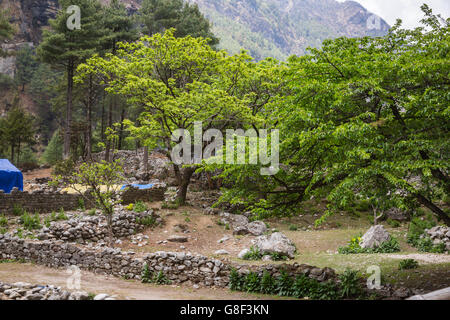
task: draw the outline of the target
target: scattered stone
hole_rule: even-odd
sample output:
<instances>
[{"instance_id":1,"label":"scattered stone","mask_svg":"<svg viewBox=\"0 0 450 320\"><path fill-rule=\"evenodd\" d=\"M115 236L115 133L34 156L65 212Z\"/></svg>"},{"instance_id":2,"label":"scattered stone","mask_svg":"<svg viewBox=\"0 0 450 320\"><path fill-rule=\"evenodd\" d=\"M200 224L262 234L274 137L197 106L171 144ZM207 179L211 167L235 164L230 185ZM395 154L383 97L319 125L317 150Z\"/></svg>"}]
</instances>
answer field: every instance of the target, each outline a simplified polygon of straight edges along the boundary
<instances>
[{"instance_id":1,"label":"scattered stone","mask_svg":"<svg viewBox=\"0 0 450 320\"><path fill-rule=\"evenodd\" d=\"M104 300L109 297L109 295L104 293L100 293L102 294L97 294L94 298L93 300Z\"/></svg>"},{"instance_id":2,"label":"scattered stone","mask_svg":"<svg viewBox=\"0 0 450 320\"><path fill-rule=\"evenodd\" d=\"M172 242L176 242L181 243L188 242L188 237L184 236L177 235L174 235L170 236L167 240L167 241Z\"/></svg>"},{"instance_id":3,"label":"scattered stone","mask_svg":"<svg viewBox=\"0 0 450 320\"><path fill-rule=\"evenodd\" d=\"M377 226L373 226L362 236L361 240L361 244L360 244L362 248L371 248L371 249L379 247L382 243L390 240L390 235L386 230L383 225L375 225Z\"/></svg>"},{"instance_id":4,"label":"scattered stone","mask_svg":"<svg viewBox=\"0 0 450 320\"><path fill-rule=\"evenodd\" d=\"M223 249L222 249L215 251L215 255L229 255L229 252Z\"/></svg>"},{"instance_id":5,"label":"scattered stone","mask_svg":"<svg viewBox=\"0 0 450 320\"><path fill-rule=\"evenodd\" d=\"M277 253L290 258L294 258L294 254L296 250L295 246L292 241L280 232L276 232L269 235L271 236L265 235L257 237L255 241L255 245L259 250L262 254L266 254Z\"/></svg>"},{"instance_id":6,"label":"scattered stone","mask_svg":"<svg viewBox=\"0 0 450 320\"><path fill-rule=\"evenodd\" d=\"M238 254L238 258L243 259L246 254L250 252L250 250L248 249L244 249Z\"/></svg>"},{"instance_id":7,"label":"scattered stone","mask_svg":"<svg viewBox=\"0 0 450 320\"><path fill-rule=\"evenodd\" d=\"M267 227L265 223L261 221L255 221L250 223L246 225L246 227L251 234L255 236L260 236L264 234L267 230Z\"/></svg>"}]
</instances>

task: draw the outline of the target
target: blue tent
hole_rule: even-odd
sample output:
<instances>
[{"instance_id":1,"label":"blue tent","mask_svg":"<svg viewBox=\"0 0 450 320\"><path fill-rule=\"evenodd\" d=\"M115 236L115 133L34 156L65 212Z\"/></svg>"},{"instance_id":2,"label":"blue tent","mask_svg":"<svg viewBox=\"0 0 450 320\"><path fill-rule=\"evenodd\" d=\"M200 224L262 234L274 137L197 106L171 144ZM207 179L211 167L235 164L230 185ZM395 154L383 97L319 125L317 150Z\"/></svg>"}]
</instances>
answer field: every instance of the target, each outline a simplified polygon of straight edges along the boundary
<instances>
[{"instance_id":1,"label":"blue tent","mask_svg":"<svg viewBox=\"0 0 450 320\"><path fill-rule=\"evenodd\" d=\"M18 169L6 159L0 159L0 190L2 190L6 193L10 193L11 190L16 187L23 192L23 177L22 172Z\"/></svg>"}]
</instances>

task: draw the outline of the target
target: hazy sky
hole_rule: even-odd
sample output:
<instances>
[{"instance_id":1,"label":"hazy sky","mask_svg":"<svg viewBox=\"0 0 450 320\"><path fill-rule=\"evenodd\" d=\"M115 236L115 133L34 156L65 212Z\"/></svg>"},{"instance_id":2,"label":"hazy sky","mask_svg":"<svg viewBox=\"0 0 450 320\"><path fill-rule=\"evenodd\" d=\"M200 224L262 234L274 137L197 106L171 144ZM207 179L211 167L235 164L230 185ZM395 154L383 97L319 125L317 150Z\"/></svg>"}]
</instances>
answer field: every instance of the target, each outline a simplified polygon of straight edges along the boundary
<instances>
[{"instance_id":1,"label":"hazy sky","mask_svg":"<svg viewBox=\"0 0 450 320\"><path fill-rule=\"evenodd\" d=\"M419 26L419 21L424 17L420 7L424 2L432 8L434 13L440 13L444 18L448 18L450 15L450 0L354 0L362 5L367 9L383 18L388 24L392 26L398 18L402 19L404 28L413 28ZM337 0L343 2L346 0Z\"/></svg>"}]
</instances>

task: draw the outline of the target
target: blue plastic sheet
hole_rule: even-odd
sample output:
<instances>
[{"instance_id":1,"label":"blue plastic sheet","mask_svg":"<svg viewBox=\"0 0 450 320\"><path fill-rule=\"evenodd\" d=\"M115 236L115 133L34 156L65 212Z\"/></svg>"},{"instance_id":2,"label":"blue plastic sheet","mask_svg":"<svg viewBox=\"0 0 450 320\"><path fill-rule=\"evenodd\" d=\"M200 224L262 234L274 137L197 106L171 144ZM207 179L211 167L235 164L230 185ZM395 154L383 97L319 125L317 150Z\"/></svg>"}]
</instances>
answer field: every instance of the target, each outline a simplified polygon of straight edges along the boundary
<instances>
[{"instance_id":1,"label":"blue plastic sheet","mask_svg":"<svg viewBox=\"0 0 450 320\"><path fill-rule=\"evenodd\" d=\"M6 159L0 159L0 190L2 190L6 193L10 193L13 188L16 187L23 192L23 177L22 172L18 169Z\"/></svg>"},{"instance_id":2,"label":"blue plastic sheet","mask_svg":"<svg viewBox=\"0 0 450 320\"><path fill-rule=\"evenodd\" d=\"M121 189L122 190L126 189L126 188L131 186L142 190L149 189L150 189L155 185L153 184L148 184L144 185L138 184L132 184L130 185L123 185Z\"/></svg>"}]
</instances>

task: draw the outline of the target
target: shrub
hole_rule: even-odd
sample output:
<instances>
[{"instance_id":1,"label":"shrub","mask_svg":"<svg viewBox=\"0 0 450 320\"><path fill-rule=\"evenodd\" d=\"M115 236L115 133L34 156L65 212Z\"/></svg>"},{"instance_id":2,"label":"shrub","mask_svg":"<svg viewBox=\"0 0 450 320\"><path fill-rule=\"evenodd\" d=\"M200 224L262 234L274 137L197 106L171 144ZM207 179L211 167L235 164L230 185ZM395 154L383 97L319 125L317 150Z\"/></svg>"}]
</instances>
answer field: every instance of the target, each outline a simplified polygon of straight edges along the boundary
<instances>
[{"instance_id":1,"label":"shrub","mask_svg":"<svg viewBox=\"0 0 450 320\"><path fill-rule=\"evenodd\" d=\"M293 287L294 281L292 277L286 272L285 271L281 271L280 276L276 279L275 284L275 289L276 293L280 296L293 296Z\"/></svg>"},{"instance_id":2,"label":"shrub","mask_svg":"<svg viewBox=\"0 0 450 320\"><path fill-rule=\"evenodd\" d=\"M87 213L89 216L93 216L96 215L96 209L92 208L94 209L90 209Z\"/></svg>"},{"instance_id":3,"label":"shrub","mask_svg":"<svg viewBox=\"0 0 450 320\"><path fill-rule=\"evenodd\" d=\"M387 224L394 228L396 228L400 227L400 222L395 220L393 220L389 218L388 218L386 222L389 223Z\"/></svg>"},{"instance_id":4,"label":"shrub","mask_svg":"<svg viewBox=\"0 0 450 320\"><path fill-rule=\"evenodd\" d=\"M257 273L253 272L251 272L245 276L244 285L245 291L250 292L258 292L260 289L260 284L261 280Z\"/></svg>"},{"instance_id":5,"label":"shrub","mask_svg":"<svg viewBox=\"0 0 450 320\"><path fill-rule=\"evenodd\" d=\"M137 213L141 213L147 211L148 209L146 205L141 201L136 202L133 206L133 211Z\"/></svg>"},{"instance_id":6,"label":"shrub","mask_svg":"<svg viewBox=\"0 0 450 320\"><path fill-rule=\"evenodd\" d=\"M361 238L357 237L352 238L347 246L338 248L338 253L343 254L348 254L371 253L391 253L400 251L400 247L397 239L391 236L389 240L381 243L379 247L373 248L363 248L360 246Z\"/></svg>"},{"instance_id":7,"label":"shrub","mask_svg":"<svg viewBox=\"0 0 450 320\"><path fill-rule=\"evenodd\" d=\"M243 260L260 260L262 257L262 255L258 248L251 246L249 252L248 252L243 256Z\"/></svg>"},{"instance_id":8,"label":"shrub","mask_svg":"<svg viewBox=\"0 0 450 320\"><path fill-rule=\"evenodd\" d=\"M418 268L419 265L417 261L413 259L403 259L405 260L401 260L399 264L399 270L412 269Z\"/></svg>"},{"instance_id":9,"label":"shrub","mask_svg":"<svg viewBox=\"0 0 450 320\"><path fill-rule=\"evenodd\" d=\"M164 274L161 270L156 274L153 273L150 269L148 265L149 264L144 264L144 266L141 275L141 282L144 283L152 283L160 285L170 284L171 282Z\"/></svg>"},{"instance_id":10,"label":"shrub","mask_svg":"<svg viewBox=\"0 0 450 320\"><path fill-rule=\"evenodd\" d=\"M77 201L78 205L77 207L79 208L77 209L85 210L85 203L83 198L79 197Z\"/></svg>"},{"instance_id":11,"label":"shrub","mask_svg":"<svg viewBox=\"0 0 450 320\"><path fill-rule=\"evenodd\" d=\"M276 261L283 261L287 260L287 256L281 254L277 252L273 252L269 254L271 256L271 260Z\"/></svg>"},{"instance_id":12,"label":"shrub","mask_svg":"<svg viewBox=\"0 0 450 320\"><path fill-rule=\"evenodd\" d=\"M126 208L128 211L133 211L133 204L131 203L127 205Z\"/></svg>"},{"instance_id":13,"label":"shrub","mask_svg":"<svg viewBox=\"0 0 450 320\"><path fill-rule=\"evenodd\" d=\"M446 251L446 247L444 243L443 242L439 244L434 244L430 237L419 238L415 243L415 247L417 247L418 251L422 252L437 253L443 253Z\"/></svg>"},{"instance_id":14,"label":"shrub","mask_svg":"<svg viewBox=\"0 0 450 320\"><path fill-rule=\"evenodd\" d=\"M289 230L292 231L297 231L298 229L298 227L296 225L292 224L289 226Z\"/></svg>"},{"instance_id":15,"label":"shrub","mask_svg":"<svg viewBox=\"0 0 450 320\"><path fill-rule=\"evenodd\" d=\"M244 287L244 278L237 272L236 268L232 268L230 273L229 286L230 290L235 291L243 291Z\"/></svg>"},{"instance_id":16,"label":"shrub","mask_svg":"<svg viewBox=\"0 0 450 320\"><path fill-rule=\"evenodd\" d=\"M30 231L34 229L40 229L41 227L39 215L36 213L34 216L29 214L25 211L20 218L20 223L23 225L25 229Z\"/></svg>"},{"instance_id":17,"label":"shrub","mask_svg":"<svg viewBox=\"0 0 450 320\"><path fill-rule=\"evenodd\" d=\"M4 214L3 214L1 215L0 216L0 227L4 227L8 225L8 220Z\"/></svg>"},{"instance_id":18,"label":"shrub","mask_svg":"<svg viewBox=\"0 0 450 320\"><path fill-rule=\"evenodd\" d=\"M417 246L417 242L419 241L420 237L425 231L425 229L429 229L435 226L437 224L431 219L422 219L418 217L413 217L409 225L407 237L407 242L414 246Z\"/></svg>"},{"instance_id":19,"label":"shrub","mask_svg":"<svg viewBox=\"0 0 450 320\"><path fill-rule=\"evenodd\" d=\"M152 216L146 216L148 217L140 218L136 218L136 223L139 224L149 227L155 226L156 224L156 218L155 218Z\"/></svg>"},{"instance_id":20,"label":"shrub","mask_svg":"<svg viewBox=\"0 0 450 320\"><path fill-rule=\"evenodd\" d=\"M274 292L275 286L275 280L272 276L271 274L266 271L264 271L263 275L260 282L260 287L259 292L263 293L264 294L270 294Z\"/></svg>"},{"instance_id":21,"label":"shrub","mask_svg":"<svg viewBox=\"0 0 450 320\"><path fill-rule=\"evenodd\" d=\"M340 285L340 292L341 298L352 298L360 296L362 293L362 288L360 282L361 279L356 271L347 268L343 274L339 275Z\"/></svg>"},{"instance_id":22,"label":"shrub","mask_svg":"<svg viewBox=\"0 0 450 320\"><path fill-rule=\"evenodd\" d=\"M24 212L24 210L21 205L18 204L14 204L13 207L13 215L17 216L21 216Z\"/></svg>"}]
</instances>

